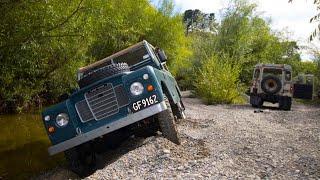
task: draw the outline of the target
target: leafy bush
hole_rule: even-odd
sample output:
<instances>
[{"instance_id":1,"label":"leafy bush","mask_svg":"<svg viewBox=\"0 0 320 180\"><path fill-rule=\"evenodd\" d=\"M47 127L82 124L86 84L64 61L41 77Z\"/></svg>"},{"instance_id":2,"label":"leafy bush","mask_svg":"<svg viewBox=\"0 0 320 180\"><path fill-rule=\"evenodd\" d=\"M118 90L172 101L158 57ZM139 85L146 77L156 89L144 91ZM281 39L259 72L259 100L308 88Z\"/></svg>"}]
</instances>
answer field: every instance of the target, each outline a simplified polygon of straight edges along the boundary
<instances>
[{"instance_id":1,"label":"leafy bush","mask_svg":"<svg viewBox=\"0 0 320 180\"><path fill-rule=\"evenodd\" d=\"M57 0L55 1L9 1L1 3L0 10L0 30L0 113L28 109L33 105L51 104L57 101L59 96L77 87L75 74L78 68L98 60L145 39L151 43L164 49L167 53L170 67L175 75L186 63L187 57L190 53L187 46L188 41L184 34L184 27L181 16L170 12L170 3L163 3L159 10L152 5L148 0L120 0L79 0L69 1Z\"/></svg>"},{"instance_id":2,"label":"leafy bush","mask_svg":"<svg viewBox=\"0 0 320 180\"><path fill-rule=\"evenodd\" d=\"M239 77L241 70L239 66L231 63L229 59L222 57L222 58L215 55L205 62L204 62L202 67L199 71L195 84L196 90L197 95L201 96L207 104L228 103L240 103L244 101L241 97L241 93L243 89L240 85L239 81Z\"/></svg>"},{"instance_id":3,"label":"leafy bush","mask_svg":"<svg viewBox=\"0 0 320 180\"><path fill-rule=\"evenodd\" d=\"M189 59L193 67L188 69L194 70L183 74L185 76L181 78L184 86L190 87L190 84L195 84L194 88L199 96L203 98L208 104L217 103L236 103L241 101L240 95L244 88L242 86L249 86L252 78L252 73L254 66L258 63L288 64L292 66L294 75L305 71L314 72L315 67L313 62L307 63L302 62L298 50L297 42L287 39L285 32L275 32L271 30L270 21L266 20L256 10L258 5L252 4L245 0L238 1L232 0L230 6L223 11L221 22L214 33L204 31L195 31L188 34L192 41L191 49L193 50L193 56ZM244 84L239 88L239 83Z\"/></svg>"}]
</instances>

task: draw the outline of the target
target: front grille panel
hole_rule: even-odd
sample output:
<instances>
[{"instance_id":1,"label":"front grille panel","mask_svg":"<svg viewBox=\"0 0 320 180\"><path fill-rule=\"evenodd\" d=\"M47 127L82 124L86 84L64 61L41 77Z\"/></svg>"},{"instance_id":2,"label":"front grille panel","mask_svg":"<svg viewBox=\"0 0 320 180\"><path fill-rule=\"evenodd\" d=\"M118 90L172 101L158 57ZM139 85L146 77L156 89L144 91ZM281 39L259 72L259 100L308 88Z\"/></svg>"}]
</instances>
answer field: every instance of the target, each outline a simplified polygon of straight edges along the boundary
<instances>
[{"instance_id":1,"label":"front grille panel","mask_svg":"<svg viewBox=\"0 0 320 180\"><path fill-rule=\"evenodd\" d=\"M92 112L91 112L89 107L86 101L87 100L83 100L79 102L78 102L75 104L76 110L77 111L80 118L82 122L86 122L91 120L95 120L94 119Z\"/></svg>"},{"instance_id":2,"label":"front grille panel","mask_svg":"<svg viewBox=\"0 0 320 180\"><path fill-rule=\"evenodd\" d=\"M95 89L90 91L85 94L85 99L75 104L75 107L82 122L87 122L93 120L100 120L111 116L119 112L119 108L124 107L129 104L129 98L123 86L124 85L118 85L114 87L110 84L106 84L108 85L101 86Z\"/></svg>"},{"instance_id":3,"label":"front grille panel","mask_svg":"<svg viewBox=\"0 0 320 180\"><path fill-rule=\"evenodd\" d=\"M86 93L85 96L86 100L93 115L96 120L100 120L106 118L115 114L119 112L119 108L117 100L112 84L108 84L99 87L93 90Z\"/></svg>"},{"instance_id":4,"label":"front grille panel","mask_svg":"<svg viewBox=\"0 0 320 180\"><path fill-rule=\"evenodd\" d=\"M113 106L106 109L104 110L106 111L101 111L97 113L96 114L97 120L104 119L102 118L108 117L117 113L118 113L118 108L117 110L116 105Z\"/></svg>"}]
</instances>

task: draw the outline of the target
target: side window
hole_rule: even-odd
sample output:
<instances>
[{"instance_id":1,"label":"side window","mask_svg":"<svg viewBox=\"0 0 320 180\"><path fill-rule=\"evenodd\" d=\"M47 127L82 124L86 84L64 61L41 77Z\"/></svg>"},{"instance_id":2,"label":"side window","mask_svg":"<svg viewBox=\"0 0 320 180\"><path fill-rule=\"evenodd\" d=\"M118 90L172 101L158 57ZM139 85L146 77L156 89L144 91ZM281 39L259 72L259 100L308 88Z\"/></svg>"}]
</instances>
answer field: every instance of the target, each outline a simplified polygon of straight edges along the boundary
<instances>
[{"instance_id":1,"label":"side window","mask_svg":"<svg viewBox=\"0 0 320 180\"><path fill-rule=\"evenodd\" d=\"M291 72L289 71L285 71L285 80L287 81L291 81Z\"/></svg>"},{"instance_id":2,"label":"side window","mask_svg":"<svg viewBox=\"0 0 320 180\"><path fill-rule=\"evenodd\" d=\"M254 73L254 77L255 79L259 78L260 74L260 69L256 69Z\"/></svg>"}]
</instances>

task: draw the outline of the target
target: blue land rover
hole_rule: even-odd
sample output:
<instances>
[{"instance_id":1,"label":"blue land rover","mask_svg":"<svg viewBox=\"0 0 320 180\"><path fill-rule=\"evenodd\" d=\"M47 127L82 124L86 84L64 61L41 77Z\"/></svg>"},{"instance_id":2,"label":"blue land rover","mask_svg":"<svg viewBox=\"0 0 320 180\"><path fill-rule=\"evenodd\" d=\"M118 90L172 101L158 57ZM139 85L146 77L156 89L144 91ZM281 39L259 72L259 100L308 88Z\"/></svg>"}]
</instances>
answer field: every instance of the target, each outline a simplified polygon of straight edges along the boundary
<instances>
[{"instance_id":1,"label":"blue land rover","mask_svg":"<svg viewBox=\"0 0 320 180\"><path fill-rule=\"evenodd\" d=\"M88 66L79 69L77 74L79 87L77 91L70 95L68 99L60 103L46 109L42 114L45 127L52 145L48 150L49 154L53 155L63 151L71 170L81 176L85 176L93 172L96 167L96 147L106 145L111 142L119 142L122 138L137 134L152 134L160 131L164 137L177 144L181 144L177 133L175 123L177 119L185 119L184 106L181 100L181 93L176 81L167 68L166 63L167 58L164 52L160 48L155 48L145 40L139 43Z\"/></svg>"}]
</instances>

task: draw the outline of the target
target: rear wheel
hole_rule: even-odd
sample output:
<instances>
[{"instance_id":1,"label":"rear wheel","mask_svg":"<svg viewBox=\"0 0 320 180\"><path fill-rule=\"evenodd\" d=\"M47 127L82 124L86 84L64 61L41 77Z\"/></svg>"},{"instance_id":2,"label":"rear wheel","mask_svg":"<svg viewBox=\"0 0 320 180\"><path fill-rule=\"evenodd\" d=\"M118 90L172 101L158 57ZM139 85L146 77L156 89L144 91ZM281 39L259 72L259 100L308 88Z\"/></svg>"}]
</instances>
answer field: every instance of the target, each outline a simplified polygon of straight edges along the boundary
<instances>
[{"instance_id":1,"label":"rear wheel","mask_svg":"<svg viewBox=\"0 0 320 180\"><path fill-rule=\"evenodd\" d=\"M177 128L176 130L175 118L172 111L169 101L166 97L165 100L167 106L167 108L166 110L161 112L157 115L161 132L162 132L163 136L174 143L179 145L180 143L180 139L178 135Z\"/></svg>"},{"instance_id":2,"label":"rear wheel","mask_svg":"<svg viewBox=\"0 0 320 180\"><path fill-rule=\"evenodd\" d=\"M290 97L281 97L279 100L279 108L286 111L290 111L291 110L292 102L292 98Z\"/></svg>"},{"instance_id":3,"label":"rear wheel","mask_svg":"<svg viewBox=\"0 0 320 180\"><path fill-rule=\"evenodd\" d=\"M88 176L93 173L96 169L96 164L97 160L96 158L96 154L92 147L90 143L86 143L86 144L81 145L65 151L65 156L68 163L69 169L78 175L82 178Z\"/></svg>"},{"instance_id":4,"label":"rear wheel","mask_svg":"<svg viewBox=\"0 0 320 180\"><path fill-rule=\"evenodd\" d=\"M264 102L262 98L258 96L252 95L250 97L250 104L253 106L251 107L260 108L262 107Z\"/></svg>"}]
</instances>

